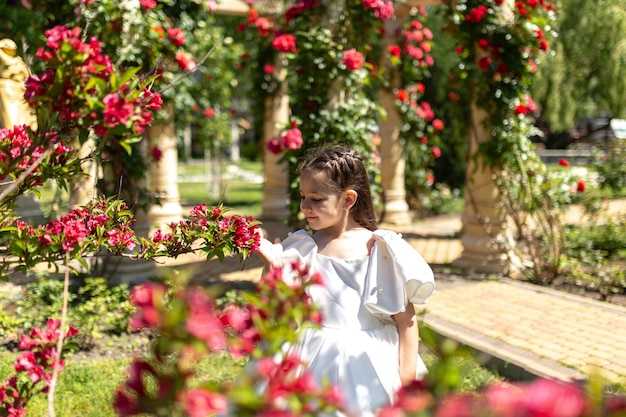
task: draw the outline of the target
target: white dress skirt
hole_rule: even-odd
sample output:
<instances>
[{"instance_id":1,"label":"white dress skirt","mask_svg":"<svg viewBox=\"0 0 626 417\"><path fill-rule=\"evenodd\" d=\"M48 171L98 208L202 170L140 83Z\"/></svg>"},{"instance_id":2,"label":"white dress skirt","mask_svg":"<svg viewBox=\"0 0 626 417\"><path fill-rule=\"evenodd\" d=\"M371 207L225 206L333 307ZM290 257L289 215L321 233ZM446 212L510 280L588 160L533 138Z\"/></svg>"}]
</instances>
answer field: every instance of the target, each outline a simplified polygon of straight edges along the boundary
<instances>
[{"instance_id":1,"label":"white dress skirt","mask_svg":"<svg viewBox=\"0 0 626 417\"><path fill-rule=\"evenodd\" d=\"M338 259L318 254L316 245L311 236L302 230L292 234L283 242L284 252L285 277L289 275L289 266L295 259L311 266L311 272L319 272L325 284L308 287L313 301L322 311L322 329L306 329L291 351L299 355L318 382L326 381L339 387L347 414L351 416L374 416L377 410L393 402L397 391L401 386L398 363L399 345L399 335L392 315L404 310L409 302L424 303L434 291L434 280L432 270L419 254L397 233L381 230L374 232L375 244L370 255L359 259ZM417 379L421 378L427 371L418 353Z\"/></svg>"}]
</instances>

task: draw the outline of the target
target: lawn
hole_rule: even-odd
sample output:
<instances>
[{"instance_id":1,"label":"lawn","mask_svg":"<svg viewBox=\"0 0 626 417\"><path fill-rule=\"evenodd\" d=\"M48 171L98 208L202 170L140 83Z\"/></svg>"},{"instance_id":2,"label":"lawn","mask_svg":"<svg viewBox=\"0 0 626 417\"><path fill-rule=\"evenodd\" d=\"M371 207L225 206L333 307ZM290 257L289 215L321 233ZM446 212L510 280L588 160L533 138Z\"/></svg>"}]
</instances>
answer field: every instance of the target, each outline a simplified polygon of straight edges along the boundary
<instances>
[{"instance_id":1,"label":"lawn","mask_svg":"<svg viewBox=\"0 0 626 417\"><path fill-rule=\"evenodd\" d=\"M65 370L60 373L56 394L55 409L57 417L116 417L112 406L115 390L125 379L125 374L131 359L127 357L117 358L108 357L85 359L74 359L70 357L66 361ZM246 361L236 360L226 355L206 356L197 363L196 382L226 383L232 382L241 371ZM483 368L471 357L460 357L454 360L462 390L467 391L475 390L499 378L495 373ZM42 394L34 397L28 407L28 417L47 417L47 396ZM16 355L3 350L0 354L0 380L4 380L12 372L11 368ZM427 353L423 355L426 365L431 367L437 359L434 355Z\"/></svg>"},{"instance_id":2,"label":"lawn","mask_svg":"<svg viewBox=\"0 0 626 417\"><path fill-rule=\"evenodd\" d=\"M74 360L70 358L66 360L65 370L60 373L55 399L55 411L57 417L116 417L112 406L115 391L118 386L124 382L127 369L131 358L123 358L103 358L87 360ZM197 363L197 378L198 382L207 381L222 383L232 381L241 370L244 365L244 361L236 361L226 356L209 356ZM28 417L47 417L47 396L42 394L34 397L28 407ZM0 352L0 380L4 380L10 374L15 355L6 352Z\"/></svg>"},{"instance_id":3,"label":"lawn","mask_svg":"<svg viewBox=\"0 0 626 417\"><path fill-rule=\"evenodd\" d=\"M188 163L181 162L178 166L178 181L180 200L183 207L183 214L188 214L190 208L198 204L204 203L210 206L221 204L240 214L260 217L263 188L263 164L259 161L242 161L236 164L225 161L221 161L218 175L211 174L213 168L202 161L193 161ZM41 191L40 204L45 216L50 216L56 194L60 211L65 212L68 202L68 193L62 190L58 190L52 183L47 183Z\"/></svg>"}]
</instances>

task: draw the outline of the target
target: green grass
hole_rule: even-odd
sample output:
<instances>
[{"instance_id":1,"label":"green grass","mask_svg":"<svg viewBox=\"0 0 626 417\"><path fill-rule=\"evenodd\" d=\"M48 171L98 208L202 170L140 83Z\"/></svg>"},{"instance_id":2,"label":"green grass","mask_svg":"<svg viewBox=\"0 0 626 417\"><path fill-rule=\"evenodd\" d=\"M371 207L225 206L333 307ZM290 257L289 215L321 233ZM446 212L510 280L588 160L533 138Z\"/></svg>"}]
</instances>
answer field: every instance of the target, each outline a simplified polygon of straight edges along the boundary
<instances>
[{"instance_id":1,"label":"green grass","mask_svg":"<svg viewBox=\"0 0 626 417\"><path fill-rule=\"evenodd\" d=\"M188 215L188 207L204 203L211 207L221 203L226 207L230 207L235 213L259 217L261 213L261 205L263 197L263 183L248 181L244 178L238 177L231 178L228 174L228 164L223 161L222 166L223 178L220 183L215 185L215 195L211 195L207 186L206 177L206 168L202 162L195 162L191 163L178 163L179 177L184 180L178 183L181 203L187 208L183 213ZM56 191L51 181L40 189L41 193L40 204L45 216L50 216L52 203ZM261 175L263 174L263 163L256 161L242 161L235 165L241 170ZM61 211L65 212L69 198L68 193L61 191L60 196L60 203Z\"/></svg>"},{"instance_id":2,"label":"green grass","mask_svg":"<svg viewBox=\"0 0 626 417\"><path fill-rule=\"evenodd\" d=\"M65 370L60 373L55 399L55 411L57 417L116 417L112 404L116 388L124 382L130 359L114 359L108 358L93 360L75 360L70 357L65 361ZM241 360L237 361L226 355L206 356L198 363L195 381L199 383L228 383L233 381L241 371L246 361ZM461 373L463 391L475 390L499 378L491 372L483 368L471 357L456 358L456 364ZM33 398L28 407L28 417L47 417L47 396L43 393ZM0 351L0 380L4 380L13 372L12 368L16 355ZM430 367L437 358L427 352L424 356L425 364Z\"/></svg>"},{"instance_id":3,"label":"green grass","mask_svg":"<svg viewBox=\"0 0 626 417\"><path fill-rule=\"evenodd\" d=\"M70 358L65 362L65 370L59 374L59 380L55 398L55 411L57 417L116 417L112 406L115 390L125 379L126 372L130 359L104 359L87 361L83 360L75 361ZM201 382L213 382L220 383L233 381L241 371L244 362L234 360L227 356L211 356L205 358L198 363L196 381ZM34 397L27 408L29 417L47 417L47 394L40 394ZM4 380L11 374L15 355L3 352L0 355L0 380Z\"/></svg>"}]
</instances>

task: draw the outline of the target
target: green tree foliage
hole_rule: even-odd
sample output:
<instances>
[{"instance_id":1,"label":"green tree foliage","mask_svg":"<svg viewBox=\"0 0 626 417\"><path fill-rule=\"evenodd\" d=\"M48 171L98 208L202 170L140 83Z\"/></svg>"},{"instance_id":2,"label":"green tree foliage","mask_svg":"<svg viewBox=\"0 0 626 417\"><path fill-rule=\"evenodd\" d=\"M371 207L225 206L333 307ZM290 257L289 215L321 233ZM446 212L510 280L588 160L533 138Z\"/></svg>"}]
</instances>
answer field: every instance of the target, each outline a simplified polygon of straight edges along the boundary
<instances>
[{"instance_id":1,"label":"green tree foliage","mask_svg":"<svg viewBox=\"0 0 626 417\"><path fill-rule=\"evenodd\" d=\"M562 0L554 28L558 34L551 42L552 52L544 61L540 68L533 86L533 96L541 108L541 117L545 123L549 134L569 131L576 121L582 118L604 113L616 118L626 117L626 8L623 0Z\"/></svg>"}]
</instances>

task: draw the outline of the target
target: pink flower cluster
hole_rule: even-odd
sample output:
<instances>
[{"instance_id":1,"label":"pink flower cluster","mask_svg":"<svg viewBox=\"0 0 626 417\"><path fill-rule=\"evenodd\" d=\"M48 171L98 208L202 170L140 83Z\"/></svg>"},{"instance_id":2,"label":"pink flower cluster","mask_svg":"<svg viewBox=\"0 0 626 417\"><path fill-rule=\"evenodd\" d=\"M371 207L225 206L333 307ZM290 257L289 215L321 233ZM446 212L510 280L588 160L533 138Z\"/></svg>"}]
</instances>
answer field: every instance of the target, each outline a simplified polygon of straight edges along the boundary
<instances>
[{"instance_id":1,"label":"pink flower cluster","mask_svg":"<svg viewBox=\"0 0 626 417\"><path fill-rule=\"evenodd\" d=\"M0 180L4 180L9 176L13 178L19 177L22 173L30 168L46 151L44 145L35 143L31 137L33 134L29 127L23 125L15 126L12 129L0 128ZM72 148L62 143L57 143L57 136L50 133L45 141L51 145L51 151L45 163L40 163L38 167L30 174L28 178L22 186L22 188L31 188L41 186L50 177L43 168L47 166L54 166L58 167L62 166L71 158Z\"/></svg>"},{"instance_id":2,"label":"pink flower cluster","mask_svg":"<svg viewBox=\"0 0 626 417\"><path fill-rule=\"evenodd\" d=\"M289 129L278 139L274 138L267 143L268 150L274 154L279 154L286 151L291 151L296 150L301 148L303 141L302 132L296 127L294 126Z\"/></svg>"},{"instance_id":3,"label":"pink flower cluster","mask_svg":"<svg viewBox=\"0 0 626 417\"><path fill-rule=\"evenodd\" d=\"M25 267L41 262L55 262L63 257L67 250L77 256L82 256L95 253L102 248L107 248L115 253L120 253L126 250L132 250L136 243L136 238L131 227L135 219L127 212L127 208L124 202L118 201L112 205L106 198L102 197L85 206L73 209L58 220L53 220L44 225L39 225L36 229L20 220L15 220L16 232L15 241L10 243L10 250L19 260L16 265L20 264Z\"/></svg>"},{"instance_id":4,"label":"pink flower cluster","mask_svg":"<svg viewBox=\"0 0 626 417\"><path fill-rule=\"evenodd\" d=\"M533 13L543 9L547 11L552 10L552 5L547 0L517 0L515 4L516 17L519 34L528 38L528 45L523 52L523 56L530 56L530 49L545 53L550 49L541 29L529 29L525 22L531 19ZM483 71L494 70L494 79L499 80L506 75L510 77L516 77L518 63L511 61L511 57L505 53L505 46L500 43L495 43L487 38L481 38L476 41L480 49L485 51L485 55L478 57L478 67ZM465 21L472 25L491 25L489 17L496 16L499 12L483 4L470 9L465 16ZM521 58L527 61L526 66L530 72L534 72L536 65L532 58ZM494 2L496 6L503 5L503 0ZM457 52L463 53L466 49L458 47Z\"/></svg>"},{"instance_id":5,"label":"pink flower cluster","mask_svg":"<svg viewBox=\"0 0 626 417\"><path fill-rule=\"evenodd\" d=\"M376 0L361 0L361 2L366 9L373 10L376 17L382 20L388 20L392 18L394 14L394 6L392 1Z\"/></svg>"},{"instance_id":6,"label":"pink flower cluster","mask_svg":"<svg viewBox=\"0 0 626 417\"><path fill-rule=\"evenodd\" d=\"M192 208L188 219L169 224L170 232L165 232L160 229L154 232L149 242L144 242L144 257L151 258L157 256L177 256L181 254L194 251L194 245L201 242L202 246L201 252L209 258L217 256L221 260L225 255L240 254L245 258L257 251L260 243L260 234L259 223L251 217L243 217L235 215L226 216L227 210L220 206L209 209L205 203Z\"/></svg>"},{"instance_id":7,"label":"pink flower cluster","mask_svg":"<svg viewBox=\"0 0 626 417\"><path fill-rule=\"evenodd\" d=\"M470 417L487 416L510 417L552 417L621 416L626 412L626 401L622 398L610 395L603 399L593 398L587 396L583 387L575 383L564 383L556 380L540 378L528 383L512 384L493 384L486 387L482 392L475 394L454 393L436 401L432 396L430 388L425 382L416 381L400 390L395 404L380 411L377 417L402 417L416 415L431 415L435 417Z\"/></svg>"},{"instance_id":8,"label":"pink flower cluster","mask_svg":"<svg viewBox=\"0 0 626 417\"><path fill-rule=\"evenodd\" d=\"M342 398L341 388L333 385L320 386L310 373L306 372L306 365L296 356L288 354L279 361L269 357L261 359L257 364L257 371L261 378L269 383L265 392L264 407L256 414L260 416L280 416L285 415L314 416L319 415L319 411L324 408L330 407L336 410L341 410ZM301 409L297 414L293 411Z\"/></svg>"},{"instance_id":9,"label":"pink flower cluster","mask_svg":"<svg viewBox=\"0 0 626 417\"><path fill-rule=\"evenodd\" d=\"M294 263L292 268L295 274L284 280L279 267L262 277L257 293L251 294L246 303L231 302L219 308L206 290L199 287L183 287L170 290L164 284L151 282L135 287L131 294L131 299L137 310L131 321L132 330L148 328L157 330L157 337L147 358L134 360L129 369L127 381L116 390L114 406L120 416L138 415L160 405L171 410L178 407L191 416L203 416L226 411L227 397L234 392L231 402L235 410L244 400L243 408L251 405L245 398L256 398L254 402L258 408L256 415L274 415L278 412L289 412L291 406L298 403L304 415L313 415L321 409L337 408L340 397L338 389L328 386L318 387L297 358L288 355L282 360L276 360L284 342L295 342L295 330L303 325L303 321L319 324L321 317L306 292L309 285L323 285L319 275L310 276L306 267ZM259 358L259 376L268 382L269 389L262 395L254 391L253 386L223 387L211 387L199 386L191 381L195 364L202 355L218 353L224 351L237 357L248 355ZM210 211L200 205L194 212L194 217L205 218ZM251 390L243 396L239 395L243 390ZM260 339L270 343L259 344Z\"/></svg>"},{"instance_id":10,"label":"pink flower cluster","mask_svg":"<svg viewBox=\"0 0 626 417\"><path fill-rule=\"evenodd\" d=\"M51 379L53 369L59 355L56 349L56 345L61 333L60 324L58 320L49 319L46 330L35 326L28 336L22 335L18 346L23 352L14 365L15 374L4 380L0 388L0 413L4 415L19 417L26 415L26 406L32 395L41 392L47 392ZM70 338L78 333L72 326L65 334L63 338ZM63 370L63 361L58 360L58 371ZM25 374L26 378L20 376ZM5 414L1 410L5 410Z\"/></svg>"},{"instance_id":11,"label":"pink flower cluster","mask_svg":"<svg viewBox=\"0 0 626 417\"><path fill-rule=\"evenodd\" d=\"M418 19L414 19L409 23L407 28L402 32L401 39L402 44L407 57L410 57L419 68L426 68L434 65L434 60L431 54L433 34L431 30L423 25Z\"/></svg>"},{"instance_id":12,"label":"pink flower cluster","mask_svg":"<svg viewBox=\"0 0 626 417\"><path fill-rule=\"evenodd\" d=\"M114 72L113 64L108 56L102 53L102 44L93 36L88 42L83 42L80 37L80 28L69 28L65 26L57 26L46 31L47 43L37 51L37 58L43 60L48 69L38 75L32 75L27 79L25 97L33 107L50 108L70 128L92 126L98 136L105 137L110 129L116 129L120 124L135 135L141 135L152 121L152 111L161 109L162 100L159 94L143 89L131 88L128 83L117 89L110 85L111 77ZM180 35L172 32L173 42L180 42Z\"/></svg>"}]
</instances>

